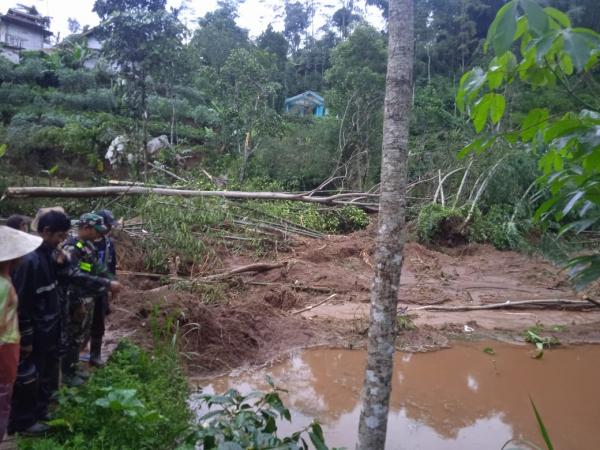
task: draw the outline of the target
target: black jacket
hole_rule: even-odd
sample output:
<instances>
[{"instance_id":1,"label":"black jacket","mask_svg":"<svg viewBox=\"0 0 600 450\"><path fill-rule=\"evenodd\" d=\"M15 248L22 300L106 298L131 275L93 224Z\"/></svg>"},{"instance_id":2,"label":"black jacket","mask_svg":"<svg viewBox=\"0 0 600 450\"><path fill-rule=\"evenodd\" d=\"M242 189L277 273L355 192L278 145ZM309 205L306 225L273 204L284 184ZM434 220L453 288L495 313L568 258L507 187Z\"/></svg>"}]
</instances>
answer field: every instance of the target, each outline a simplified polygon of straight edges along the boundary
<instances>
[{"instance_id":1,"label":"black jacket","mask_svg":"<svg viewBox=\"0 0 600 450\"><path fill-rule=\"evenodd\" d=\"M58 285L57 267L54 261L53 252L54 250L45 243L35 250L23 257L21 262L13 274L13 281L18 297L18 315L22 346L33 345L51 349L57 345L60 334L60 312L59 297L57 289Z\"/></svg>"},{"instance_id":2,"label":"black jacket","mask_svg":"<svg viewBox=\"0 0 600 450\"><path fill-rule=\"evenodd\" d=\"M56 289L60 286L76 286L80 291L97 292L105 292L110 287L110 280L84 272L79 267L79 261L74 261L59 265L56 261L54 250L44 242L39 248L24 257L12 276L19 302L18 312L22 346L33 345L40 350L58 345L61 327L61 313L60 309L61 291Z\"/></svg>"}]
</instances>

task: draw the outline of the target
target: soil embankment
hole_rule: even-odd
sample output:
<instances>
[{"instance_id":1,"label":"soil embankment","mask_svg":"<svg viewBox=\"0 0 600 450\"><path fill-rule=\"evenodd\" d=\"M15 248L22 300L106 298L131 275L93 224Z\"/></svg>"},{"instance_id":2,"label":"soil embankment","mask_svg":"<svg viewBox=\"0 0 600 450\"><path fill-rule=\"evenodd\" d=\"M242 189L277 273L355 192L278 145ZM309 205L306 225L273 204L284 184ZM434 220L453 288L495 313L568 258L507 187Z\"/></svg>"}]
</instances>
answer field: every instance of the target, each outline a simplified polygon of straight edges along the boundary
<instances>
[{"instance_id":1,"label":"soil embankment","mask_svg":"<svg viewBox=\"0 0 600 450\"><path fill-rule=\"evenodd\" d=\"M322 240L305 239L295 241L288 251L268 258L223 254L218 272L253 263L287 262L283 266L260 273L241 273L223 280L212 280L191 286L185 281L168 282L143 277L121 276L129 287L114 303L109 328L114 338L128 335L139 341L148 340L157 317L160 324L178 324L183 350L193 372L203 374L222 372L244 365L265 362L294 348L325 345L353 348L364 345L368 325L369 289L373 268L374 235L369 230L345 236L332 236ZM449 339L477 336L508 340L520 340L526 328L542 323L562 342L600 342L600 309L591 304L589 310L570 311L557 309L489 310L453 312L436 312L414 309L424 305L472 306L511 301L550 299L573 300L582 299L570 287L559 268L539 258L513 252L501 252L488 245L472 245L440 250L429 249L415 243L407 243L399 299L412 321L399 336L398 347L405 350L422 351L447 346ZM126 270L140 270L142 256L135 246L125 242L121 249L123 266Z\"/></svg>"}]
</instances>

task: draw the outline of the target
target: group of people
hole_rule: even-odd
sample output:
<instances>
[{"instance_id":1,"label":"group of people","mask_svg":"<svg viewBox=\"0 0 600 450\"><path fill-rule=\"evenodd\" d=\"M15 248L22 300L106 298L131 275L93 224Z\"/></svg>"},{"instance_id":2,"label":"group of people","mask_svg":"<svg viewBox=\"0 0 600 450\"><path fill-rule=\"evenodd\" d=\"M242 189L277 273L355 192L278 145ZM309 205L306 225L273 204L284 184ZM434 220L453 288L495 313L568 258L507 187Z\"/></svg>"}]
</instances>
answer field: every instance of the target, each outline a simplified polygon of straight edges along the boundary
<instances>
[{"instance_id":1,"label":"group of people","mask_svg":"<svg viewBox=\"0 0 600 450\"><path fill-rule=\"evenodd\" d=\"M116 222L111 212L107 210L84 214L78 219L76 234L70 235L71 221L61 207L40 210L32 222L23 216L11 216L4 226L0 226L0 443L5 434L43 435L49 429L45 422L50 419L49 408L61 384L71 387L82 385L89 374L80 367L80 353L89 343L90 349L89 365L96 368L102 365L102 343L106 316L109 312L109 297L118 293L122 285L116 281L116 254L114 244L109 235Z\"/></svg>"}]
</instances>

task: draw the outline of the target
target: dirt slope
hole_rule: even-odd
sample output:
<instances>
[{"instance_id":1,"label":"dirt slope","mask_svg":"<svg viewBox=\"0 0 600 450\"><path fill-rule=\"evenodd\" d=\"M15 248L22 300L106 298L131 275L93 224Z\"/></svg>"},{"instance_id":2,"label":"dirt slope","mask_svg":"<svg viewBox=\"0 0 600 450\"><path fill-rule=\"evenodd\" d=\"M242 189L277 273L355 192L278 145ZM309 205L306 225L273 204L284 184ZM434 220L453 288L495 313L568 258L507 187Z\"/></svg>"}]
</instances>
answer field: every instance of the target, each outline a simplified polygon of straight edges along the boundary
<instances>
[{"instance_id":1,"label":"dirt slope","mask_svg":"<svg viewBox=\"0 0 600 450\"><path fill-rule=\"evenodd\" d=\"M151 334L154 308L163 330L178 322L183 348L194 372L203 373L229 370L247 363L265 362L293 348L325 344L330 345L359 346L364 344L368 322L370 280L372 275L373 232L365 231L346 236L331 236L324 240L299 240L285 253L279 253L276 258L258 261L249 256L223 255L222 270L256 262L287 261L284 267L257 274L242 274L224 283L204 284L192 290L173 285L156 288L158 281L124 278L131 287L115 301L109 327L115 337L128 334L144 342ZM501 310L445 313L410 310L421 305L475 305L514 300L545 299L578 299L558 268L540 259L513 252L501 252L490 246L474 245L439 252L411 242L406 248L399 299L418 328L404 331L399 338L398 347L411 350L424 350L446 345L449 338L478 335L517 340L525 328L540 323L547 326L562 325L552 331L564 342L600 342L600 311L571 312L556 310L505 311ZM324 303L320 303L333 294L337 295ZM299 312L316 303L315 308Z\"/></svg>"}]
</instances>

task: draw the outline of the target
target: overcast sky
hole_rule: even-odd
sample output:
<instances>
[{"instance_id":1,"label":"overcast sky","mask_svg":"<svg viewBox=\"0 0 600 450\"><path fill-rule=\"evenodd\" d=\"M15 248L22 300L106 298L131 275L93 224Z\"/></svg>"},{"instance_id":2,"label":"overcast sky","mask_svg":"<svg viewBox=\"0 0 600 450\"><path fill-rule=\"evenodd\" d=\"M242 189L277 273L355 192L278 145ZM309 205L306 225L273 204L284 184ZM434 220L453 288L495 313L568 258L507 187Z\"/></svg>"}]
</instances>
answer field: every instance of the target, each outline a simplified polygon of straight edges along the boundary
<instances>
[{"instance_id":1,"label":"overcast sky","mask_svg":"<svg viewBox=\"0 0 600 450\"><path fill-rule=\"evenodd\" d=\"M63 37L69 34L67 23L68 17L76 18L81 25L95 25L99 22L96 14L92 11L94 0L0 0L0 13L6 13L7 9L19 3L36 6L41 13L52 18L51 31ZM283 30L283 18L284 0L246 0L239 8L238 24L242 27L248 29L252 37L257 37L271 22L276 30ZM179 6L183 3L187 6L183 18L190 28L194 27L195 19L216 8L218 0L169 0L169 6ZM325 15L329 16L342 4L342 0L315 0L318 12L315 22L315 32L325 23ZM383 24L379 11L372 6L365 9L364 2L360 1L360 8L366 13L367 19L378 28L382 28Z\"/></svg>"}]
</instances>

